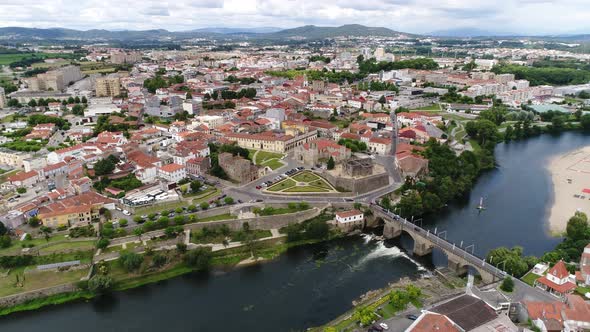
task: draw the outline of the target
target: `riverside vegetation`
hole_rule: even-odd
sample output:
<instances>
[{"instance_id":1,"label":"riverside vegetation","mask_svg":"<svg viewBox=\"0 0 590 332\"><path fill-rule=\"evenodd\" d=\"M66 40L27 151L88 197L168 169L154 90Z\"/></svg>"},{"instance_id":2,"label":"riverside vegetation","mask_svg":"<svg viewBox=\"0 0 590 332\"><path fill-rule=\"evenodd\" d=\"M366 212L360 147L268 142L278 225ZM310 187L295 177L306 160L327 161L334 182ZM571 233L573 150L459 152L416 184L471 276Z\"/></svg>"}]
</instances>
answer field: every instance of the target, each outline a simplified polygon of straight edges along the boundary
<instances>
[{"instance_id":1,"label":"riverside vegetation","mask_svg":"<svg viewBox=\"0 0 590 332\"><path fill-rule=\"evenodd\" d=\"M123 250L118 260L106 262L101 260L95 264L91 279L77 282L75 291L34 299L14 306L0 308L0 315L6 315L15 312L33 310L49 305L54 305L77 300L87 300L111 292L129 289L190 273L205 273L214 268L224 269L231 268L240 262L250 258L272 259L293 247L331 240L343 236L338 230L330 228L327 222L335 217L324 210L321 215L298 224L292 224L279 230L285 237L259 241L259 233L265 231L253 230L246 223L242 230L230 236L234 239L242 241L242 246L212 252L211 247L199 247L190 251L184 243L178 243L175 249L156 250L148 245L142 253ZM0 268L10 268L35 265L40 258L28 255L0 257ZM71 259L72 254L66 257L62 254L53 256L55 262ZM93 253L89 252L84 256L74 256L90 262ZM213 227L208 233L215 233L224 226ZM48 258L44 258L43 263L51 262ZM296 210L302 207L297 206Z\"/></svg>"}]
</instances>

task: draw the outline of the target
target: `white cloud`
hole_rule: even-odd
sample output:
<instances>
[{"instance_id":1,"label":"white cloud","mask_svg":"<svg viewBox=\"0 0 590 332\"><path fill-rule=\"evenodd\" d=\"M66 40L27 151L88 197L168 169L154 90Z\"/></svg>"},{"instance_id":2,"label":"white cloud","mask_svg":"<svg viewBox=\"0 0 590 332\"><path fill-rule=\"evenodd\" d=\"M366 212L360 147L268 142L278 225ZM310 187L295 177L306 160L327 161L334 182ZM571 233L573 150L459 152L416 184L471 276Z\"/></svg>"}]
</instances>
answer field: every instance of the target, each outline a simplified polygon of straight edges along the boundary
<instances>
[{"instance_id":1,"label":"white cloud","mask_svg":"<svg viewBox=\"0 0 590 332\"><path fill-rule=\"evenodd\" d=\"M587 6L587 0L505 0L501 1L477 0L284 0L178 0L166 2L154 0L53 0L0 0L0 26L54 27L58 26L81 29L103 28L108 29L143 29L162 28L172 30L185 30L203 27L249 27L272 26L288 28L308 24L323 25L362 24L372 26L382 26L405 32L426 32L456 28L471 27L489 31L537 34L578 32L590 32L590 10Z\"/></svg>"}]
</instances>

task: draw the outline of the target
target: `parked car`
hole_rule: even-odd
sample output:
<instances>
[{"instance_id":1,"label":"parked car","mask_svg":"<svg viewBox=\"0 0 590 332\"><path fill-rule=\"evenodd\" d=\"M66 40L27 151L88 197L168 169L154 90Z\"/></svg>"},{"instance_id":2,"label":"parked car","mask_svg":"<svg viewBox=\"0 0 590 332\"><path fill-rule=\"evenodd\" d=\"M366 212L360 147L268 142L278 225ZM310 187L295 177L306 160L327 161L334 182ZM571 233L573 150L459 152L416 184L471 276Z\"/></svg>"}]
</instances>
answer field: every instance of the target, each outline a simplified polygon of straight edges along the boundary
<instances>
[{"instance_id":1,"label":"parked car","mask_svg":"<svg viewBox=\"0 0 590 332\"><path fill-rule=\"evenodd\" d=\"M122 213L127 216L130 216L131 214L129 211L125 210L123 210Z\"/></svg>"},{"instance_id":2,"label":"parked car","mask_svg":"<svg viewBox=\"0 0 590 332\"><path fill-rule=\"evenodd\" d=\"M388 330L389 327L388 326L386 323L381 323L378 325L384 329L384 330Z\"/></svg>"},{"instance_id":3,"label":"parked car","mask_svg":"<svg viewBox=\"0 0 590 332\"><path fill-rule=\"evenodd\" d=\"M417 316L412 314L408 314L407 316L406 314L406 318L410 320L416 320L418 317Z\"/></svg>"}]
</instances>

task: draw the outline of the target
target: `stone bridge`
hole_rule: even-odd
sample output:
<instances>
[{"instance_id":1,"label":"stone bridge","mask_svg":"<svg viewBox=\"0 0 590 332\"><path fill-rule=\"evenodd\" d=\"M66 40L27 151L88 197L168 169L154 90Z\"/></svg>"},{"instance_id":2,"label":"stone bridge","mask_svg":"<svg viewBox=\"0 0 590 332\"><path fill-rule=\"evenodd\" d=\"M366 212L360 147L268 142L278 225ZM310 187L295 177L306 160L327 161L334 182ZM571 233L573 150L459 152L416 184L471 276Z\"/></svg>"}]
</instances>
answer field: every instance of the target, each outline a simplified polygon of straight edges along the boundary
<instances>
[{"instance_id":1,"label":"stone bridge","mask_svg":"<svg viewBox=\"0 0 590 332\"><path fill-rule=\"evenodd\" d=\"M423 256L431 253L433 248L437 248L446 254L448 261L448 267L459 275L467 274L469 266L474 268L480 274L482 281L486 284L503 279L506 274L499 269L487 263L484 259L480 258L431 232L420 227L401 217L378 206L374 205L372 209L375 217L381 218L385 221L383 234L386 239L390 239L398 237L405 231L414 241L413 254L417 256Z\"/></svg>"}]
</instances>

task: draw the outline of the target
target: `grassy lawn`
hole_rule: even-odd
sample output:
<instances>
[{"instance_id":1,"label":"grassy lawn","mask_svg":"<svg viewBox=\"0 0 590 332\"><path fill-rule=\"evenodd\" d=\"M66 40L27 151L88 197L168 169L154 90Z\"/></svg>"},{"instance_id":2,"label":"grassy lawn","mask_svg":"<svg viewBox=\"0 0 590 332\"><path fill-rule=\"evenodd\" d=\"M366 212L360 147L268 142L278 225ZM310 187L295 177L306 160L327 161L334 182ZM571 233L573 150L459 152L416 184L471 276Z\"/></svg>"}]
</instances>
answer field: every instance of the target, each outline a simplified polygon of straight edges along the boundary
<instances>
[{"instance_id":1,"label":"grassy lawn","mask_svg":"<svg viewBox=\"0 0 590 332\"><path fill-rule=\"evenodd\" d=\"M531 286L535 285L534 284L534 281L540 277L540 276L537 275L531 272L529 272L520 279Z\"/></svg>"},{"instance_id":2,"label":"grassy lawn","mask_svg":"<svg viewBox=\"0 0 590 332\"><path fill-rule=\"evenodd\" d=\"M237 219L237 216L232 215L228 213L226 214L222 214L209 217L201 218L203 219L198 219L197 222L219 221L222 220L232 220Z\"/></svg>"},{"instance_id":3,"label":"grassy lawn","mask_svg":"<svg viewBox=\"0 0 590 332\"><path fill-rule=\"evenodd\" d=\"M276 159L272 159L267 161L266 161L261 164L263 166L267 166L271 168L273 170L277 169L283 166L283 163Z\"/></svg>"},{"instance_id":4,"label":"grassy lawn","mask_svg":"<svg viewBox=\"0 0 590 332\"><path fill-rule=\"evenodd\" d=\"M435 111L437 112L441 110L439 106L439 104L434 104L432 105L423 107L415 109L412 109L412 111Z\"/></svg>"},{"instance_id":5,"label":"grassy lawn","mask_svg":"<svg viewBox=\"0 0 590 332\"><path fill-rule=\"evenodd\" d=\"M217 196L221 194L221 190L217 188L215 188L215 190L202 194L193 199L193 204L199 204L203 202L208 201L213 197Z\"/></svg>"},{"instance_id":6,"label":"grassy lawn","mask_svg":"<svg viewBox=\"0 0 590 332\"><path fill-rule=\"evenodd\" d=\"M8 177L9 177L19 172L19 170L11 170L13 171L3 173L0 177L0 183L2 183L6 181Z\"/></svg>"},{"instance_id":7,"label":"grassy lawn","mask_svg":"<svg viewBox=\"0 0 590 332\"><path fill-rule=\"evenodd\" d=\"M295 181L300 182L310 182L321 179L320 177L310 172L309 172L305 171L307 172L302 172L292 177Z\"/></svg>"},{"instance_id":8,"label":"grassy lawn","mask_svg":"<svg viewBox=\"0 0 590 332\"><path fill-rule=\"evenodd\" d=\"M462 128L461 130L457 130L455 133L455 140L459 141L463 139L463 138L466 134L466 133Z\"/></svg>"},{"instance_id":9,"label":"grassy lawn","mask_svg":"<svg viewBox=\"0 0 590 332\"><path fill-rule=\"evenodd\" d=\"M80 69L84 74L97 73L110 73L116 71L116 67L115 67L111 64L106 63L88 62L84 62L80 63Z\"/></svg>"},{"instance_id":10,"label":"grassy lawn","mask_svg":"<svg viewBox=\"0 0 590 332\"><path fill-rule=\"evenodd\" d=\"M21 253L22 249L23 249L23 245L27 244L31 244L35 247L49 243L68 241L68 239L63 235L59 235L57 236L53 236L49 238L49 241L45 240L45 238L35 238L28 241L20 241L16 240L12 241L11 246L7 248L0 249L0 255L15 255Z\"/></svg>"},{"instance_id":11,"label":"grassy lawn","mask_svg":"<svg viewBox=\"0 0 590 332\"><path fill-rule=\"evenodd\" d=\"M108 247L102 250L101 251L102 254L107 253L118 252L122 250L122 245L118 245L114 246Z\"/></svg>"},{"instance_id":12,"label":"grassy lawn","mask_svg":"<svg viewBox=\"0 0 590 332\"><path fill-rule=\"evenodd\" d=\"M19 274L19 279L21 281L25 268L21 267L22 268L12 269L7 277L0 277L0 296L5 296L53 286L78 281L88 273L88 269L84 269L72 271L57 272L53 271L33 272L25 274L25 279L23 287L16 287L16 275ZM29 269L35 269L35 267L29 267Z\"/></svg>"},{"instance_id":13,"label":"grassy lawn","mask_svg":"<svg viewBox=\"0 0 590 332\"><path fill-rule=\"evenodd\" d=\"M175 202L170 202L166 203L151 205L153 206L141 207L136 209L136 214L141 215L146 215L152 213L158 213L163 210L167 210L171 211L174 210L179 207L182 207L190 205L189 203L182 201L173 201Z\"/></svg>"},{"instance_id":14,"label":"grassy lawn","mask_svg":"<svg viewBox=\"0 0 590 332\"><path fill-rule=\"evenodd\" d=\"M255 164L262 164L266 161L270 160L271 159L281 159L284 155L279 153L275 153L264 151L259 151L257 155L256 156Z\"/></svg>"},{"instance_id":15,"label":"grassy lawn","mask_svg":"<svg viewBox=\"0 0 590 332\"><path fill-rule=\"evenodd\" d=\"M477 141L473 139L470 139L469 142L470 142L472 147L473 147L473 152L477 153L481 152L482 148L481 147Z\"/></svg>"},{"instance_id":16,"label":"grassy lawn","mask_svg":"<svg viewBox=\"0 0 590 332\"><path fill-rule=\"evenodd\" d=\"M84 251L94 249L95 245L95 241L69 241L67 242L57 243L48 247L41 249L39 253L44 254L55 252L70 250L79 250Z\"/></svg>"},{"instance_id":17,"label":"grassy lawn","mask_svg":"<svg viewBox=\"0 0 590 332\"><path fill-rule=\"evenodd\" d=\"M316 180L318 181L313 181L309 183L310 186L322 188L330 190L333 188L324 180Z\"/></svg>"},{"instance_id":18,"label":"grassy lawn","mask_svg":"<svg viewBox=\"0 0 590 332\"><path fill-rule=\"evenodd\" d=\"M218 189L215 187L208 187L207 189L200 191L196 193L191 193L183 195L183 197L194 197L196 198L208 196L212 193L217 191Z\"/></svg>"},{"instance_id":19,"label":"grassy lawn","mask_svg":"<svg viewBox=\"0 0 590 332\"><path fill-rule=\"evenodd\" d=\"M574 291L584 297L586 293L590 292L590 287L577 287Z\"/></svg>"},{"instance_id":20,"label":"grassy lawn","mask_svg":"<svg viewBox=\"0 0 590 332\"><path fill-rule=\"evenodd\" d=\"M292 187L296 185L296 182L293 180L289 178L286 179L268 188L268 191L275 192L281 191Z\"/></svg>"},{"instance_id":21,"label":"grassy lawn","mask_svg":"<svg viewBox=\"0 0 590 332\"><path fill-rule=\"evenodd\" d=\"M291 192L295 193L299 192L303 193L320 192L329 192L329 190L318 187L310 186L296 186L298 187L293 187L286 190L283 192Z\"/></svg>"},{"instance_id":22,"label":"grassy lawn","mask_svg":"<svg viewBox=\"0 0 590 332\"><path fill-rule=\"evenodd\" d=\"M458 114L444 113L442 115L443 119L449 119L462 122L465 121L470 121L471 119L457 115Z\"/></svg>"}]
</instances>

